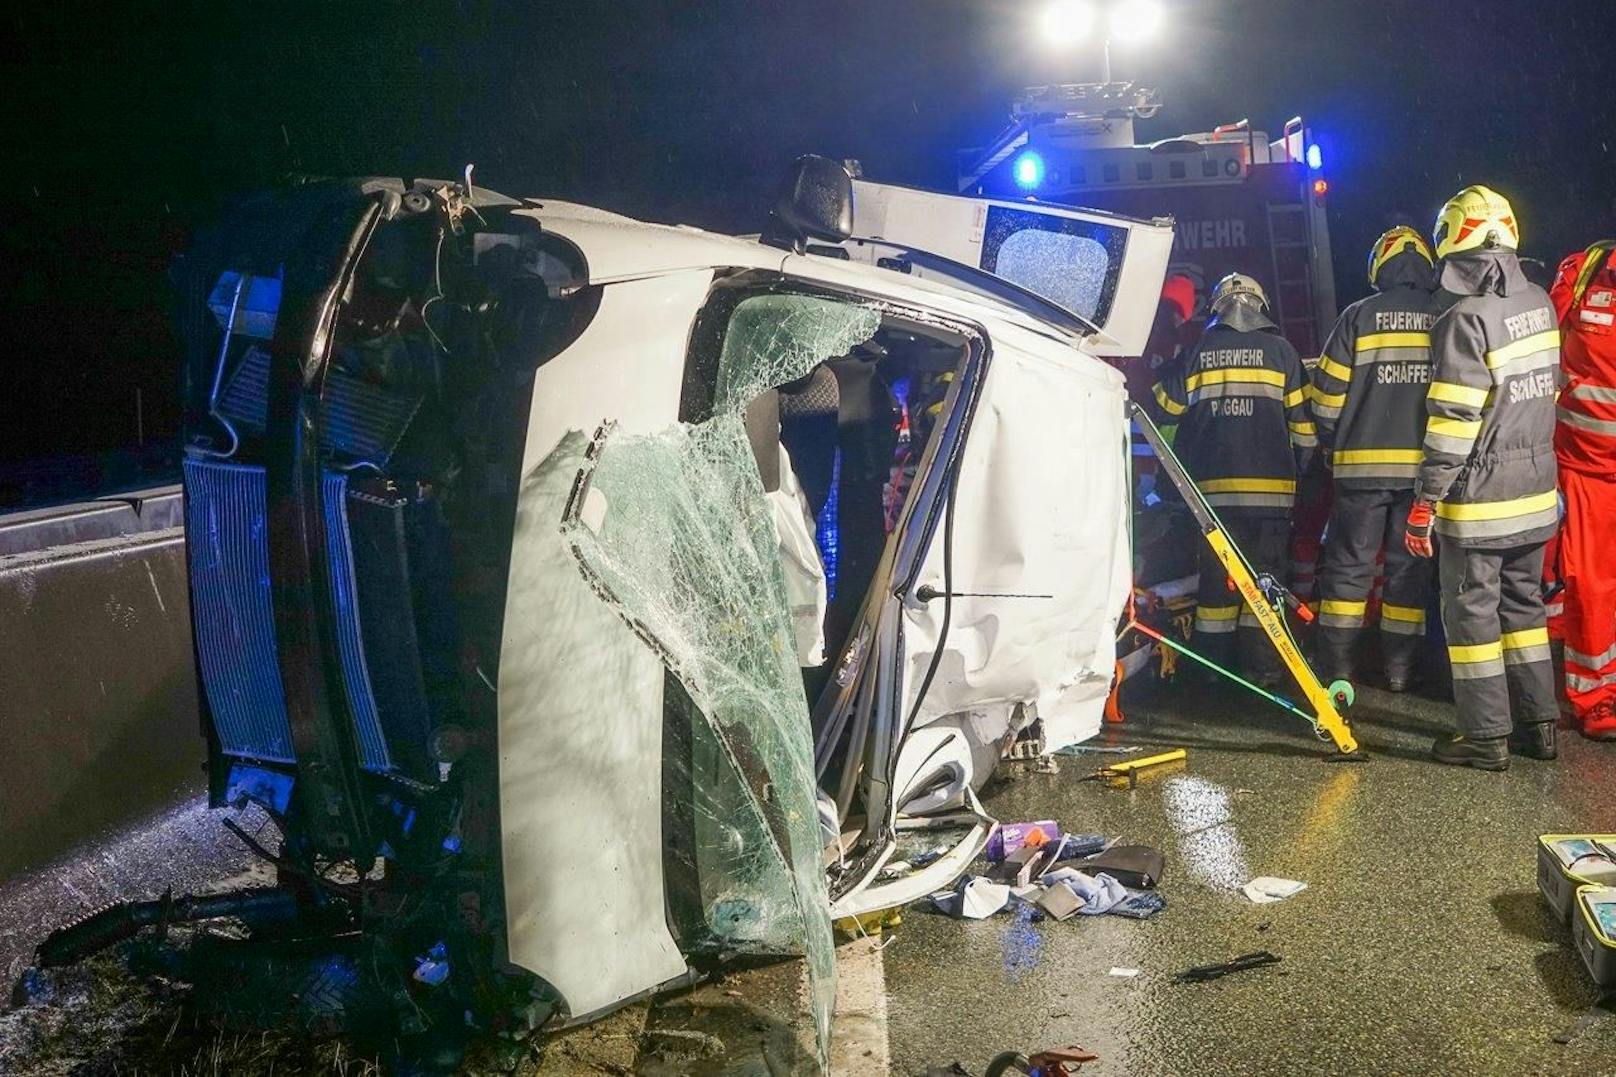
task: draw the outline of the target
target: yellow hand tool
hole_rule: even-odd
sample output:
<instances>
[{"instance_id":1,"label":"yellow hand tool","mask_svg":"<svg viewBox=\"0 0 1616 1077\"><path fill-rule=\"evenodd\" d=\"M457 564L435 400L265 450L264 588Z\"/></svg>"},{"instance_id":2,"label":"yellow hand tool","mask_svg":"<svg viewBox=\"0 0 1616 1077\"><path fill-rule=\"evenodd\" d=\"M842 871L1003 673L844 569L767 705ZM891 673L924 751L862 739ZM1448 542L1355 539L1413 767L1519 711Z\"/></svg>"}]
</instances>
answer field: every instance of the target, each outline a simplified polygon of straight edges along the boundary
<instances>
[{"instance_id":1,"label":"yellow hand tool","mask_svg":"<svg viewBox=\"0 0 1616 1077\"><path fill-rule=\"evenodd\" d=\"M1098 781L1126 780L1130 787L1137 784L1139 773L1145 769L1170 763L1184 761L1187 757L1187 750L1180 748L1154 755L1122 761L1102 767L1093 774L1080 780L1087 781L1091 780Z\"/></svg>"}]
</instances>

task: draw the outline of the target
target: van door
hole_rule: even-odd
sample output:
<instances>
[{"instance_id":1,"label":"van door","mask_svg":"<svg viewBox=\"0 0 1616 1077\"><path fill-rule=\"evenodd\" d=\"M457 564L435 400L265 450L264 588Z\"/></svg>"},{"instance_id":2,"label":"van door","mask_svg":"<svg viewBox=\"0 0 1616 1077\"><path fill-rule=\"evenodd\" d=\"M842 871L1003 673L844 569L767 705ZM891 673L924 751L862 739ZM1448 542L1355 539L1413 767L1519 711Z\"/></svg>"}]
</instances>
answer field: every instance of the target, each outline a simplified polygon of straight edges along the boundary
<instances>
[{"instance_id":1,"label":"van door","mask_svg":"<svg viewBox=\"0 0 1616 1077\"><path fill-rule=\"evenodd\" d=\"M1013 202L938 193L862 180L854 181L854 241L845 244L852 259L891 265L891 251L857 242L870 239L916 249L996 275L1045 297L1098 329L1086 346L1091 353L1102 356L1141 355L1156 313L1173 241L1171 219L1140 220L1100 211L1075 209L1034 202ZM916 277L945 276L918 261L903 267ZM947 277L955 286L970 286L956 277Z\"/></svg>"}]
</instances>

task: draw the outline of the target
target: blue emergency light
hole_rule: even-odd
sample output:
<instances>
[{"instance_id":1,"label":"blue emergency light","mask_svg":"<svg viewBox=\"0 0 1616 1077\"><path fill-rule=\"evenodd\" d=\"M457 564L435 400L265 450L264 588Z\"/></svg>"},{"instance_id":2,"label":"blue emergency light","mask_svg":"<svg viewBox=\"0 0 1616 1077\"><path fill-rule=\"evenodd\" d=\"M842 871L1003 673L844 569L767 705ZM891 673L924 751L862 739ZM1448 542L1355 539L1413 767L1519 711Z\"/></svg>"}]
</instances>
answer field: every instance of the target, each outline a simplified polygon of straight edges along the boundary
<instances>
[{"instance_id":1,"label":"blue emergency light","mask_svg":"<svg viewBox=\"0 0 1616 1077\"><path fill-rule=\"evenodd\" d=\"M1315 143L1308 146L1305 153L1307 166L1314 171L1322 169L1322 153L1319 145Z\"/></svg>"},{"instance_id":2,"label":"blue emergency light","mask_svg":"<svg viewBox=\"0 0 1616 1077\"><path fill-rule=\"evenodd\" d=\"M1024 151L1016 157L1012 169L1014 180L1019 187L1025 190L1033 190L1041 185L1045 176L1045 163L1041 155L1035 150L1028 149Z\"/></svg>"}]
</instances>

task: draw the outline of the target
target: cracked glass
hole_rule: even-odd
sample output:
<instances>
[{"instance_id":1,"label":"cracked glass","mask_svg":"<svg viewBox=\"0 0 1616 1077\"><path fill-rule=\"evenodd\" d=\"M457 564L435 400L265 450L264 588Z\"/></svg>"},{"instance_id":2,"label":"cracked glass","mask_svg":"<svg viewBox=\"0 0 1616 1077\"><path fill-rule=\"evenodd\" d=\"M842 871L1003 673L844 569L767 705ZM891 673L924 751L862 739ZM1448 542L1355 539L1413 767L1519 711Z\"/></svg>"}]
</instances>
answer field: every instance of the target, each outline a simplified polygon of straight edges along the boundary
<instances>
[{"instance_id":1,"label":"cracked glass","mask_svg":"<svg viewBox=\"0 0 1616 1077\"><path fill-rule=\"evenodd\" d=\"M878 309L821 297L796 294L759 294L735 305L722 340L712 419L641 436L605 437L596 444L584 494L562 524L569 546L600 594L659 652L671 676L670 711L689 711L689 736L667 745L664 797L679 798L665 842L671 856L682 856L693 880L687 902L700 911L682 934L687 945L719 952L806 954L819 1063L824 1066L835 990L835 961L819 829L810 724L775 526L743 420L747 406L763 391L794 380L874 336L882 321Z\"/></svg>"}]
</instances>

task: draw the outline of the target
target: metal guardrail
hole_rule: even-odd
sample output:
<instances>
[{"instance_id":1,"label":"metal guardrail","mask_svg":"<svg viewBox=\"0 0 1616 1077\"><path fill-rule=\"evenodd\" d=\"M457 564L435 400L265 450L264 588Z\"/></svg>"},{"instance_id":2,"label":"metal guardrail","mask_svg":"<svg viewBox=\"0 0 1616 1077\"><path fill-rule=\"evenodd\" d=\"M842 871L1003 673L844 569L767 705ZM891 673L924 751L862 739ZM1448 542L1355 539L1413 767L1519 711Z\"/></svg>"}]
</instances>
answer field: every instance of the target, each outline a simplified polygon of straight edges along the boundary
<instances>
[{"instance_id":1,"label":"metal guardrail","mask_svg":"<svg viewBox=\"0 0 1616 1077\"><path fill-rule=\"evenodd\" d=\"M198 720L179 486L171 486L105 499L0 516L0 699L0 869L0 880L41 865L104 832L151 814L204 787L205 747Z\"/></svg>"},{"instance_id":2,"label":"metal guardrail","mask_svg":"<svg viewBox=\"0 0 1616 1077\"><path fill-rule=\"evenodd\" d=\"M181 486L174 484L64 505L0 515L0 557L38 552L45 549L84 541L149 532L183 525Z\"/></svg>"}]
</instances>

